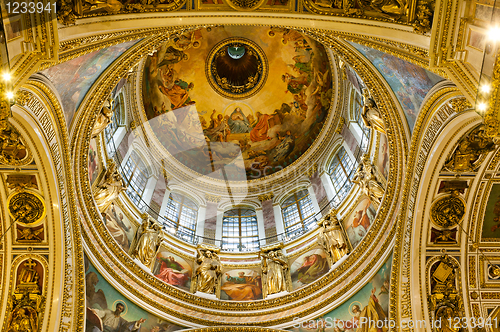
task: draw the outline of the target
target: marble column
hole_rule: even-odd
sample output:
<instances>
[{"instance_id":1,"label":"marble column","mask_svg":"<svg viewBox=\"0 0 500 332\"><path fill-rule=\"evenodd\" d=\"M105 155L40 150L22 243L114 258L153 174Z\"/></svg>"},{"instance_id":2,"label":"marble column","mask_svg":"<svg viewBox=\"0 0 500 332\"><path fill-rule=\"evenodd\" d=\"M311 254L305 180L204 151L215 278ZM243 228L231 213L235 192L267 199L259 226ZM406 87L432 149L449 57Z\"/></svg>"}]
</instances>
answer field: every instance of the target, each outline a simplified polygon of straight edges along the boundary
<instances>
[{"instance_id":1,"label":"marble column","mask_svg":"<svg viewBox=\"0 0 500 332\"><path fill-rule=\"evenodd\" d=\"M152 194L150 203L149 204L150 211L149 213L157 219L159 219L157 217L160 213L160 209L162 205L166 192L167 182L164 176L160 175L160 176L156 184Z\"/></svg>"},{"instance_id":2,"label":"marble column","mask_svg":"<svg viewBox=\"0 0 500 332\"><path fill-rule=\"evenodd\" d=\"M221 198L221 197L213 195L205 194L205 197L207 201L205 213L204 232L204 237L203 242L213 244L215 244L215 239L217 226L218 204Z\"/></svg>"},{"instance_id":3,"label":"marble column","mask_svg":"<svg viewBox=\"0 0 500 332\"><path fill-rule=\"evenodd\" d=\"M319 176L317 163L308 171L308 175L316 200L318 204L319 208L323 215L327 214L330 210L327 208L323 209L329 202L323 183L320 176Z\"/></svg>"},{"instance_id":4,"label":"marble column","mask_svg":"<svg viewBox=\"0 0 500 332\"><path fill-rule=\"evenodd\" d=\"M264 236L267 240L265 241L268 243L272 243L277 241L276 235L277 235L276 223L274 214L273 201L274 194L272 193L262 195L258 196L258 197L261 202L264 227Z\"/></svg>"}]
</instances>

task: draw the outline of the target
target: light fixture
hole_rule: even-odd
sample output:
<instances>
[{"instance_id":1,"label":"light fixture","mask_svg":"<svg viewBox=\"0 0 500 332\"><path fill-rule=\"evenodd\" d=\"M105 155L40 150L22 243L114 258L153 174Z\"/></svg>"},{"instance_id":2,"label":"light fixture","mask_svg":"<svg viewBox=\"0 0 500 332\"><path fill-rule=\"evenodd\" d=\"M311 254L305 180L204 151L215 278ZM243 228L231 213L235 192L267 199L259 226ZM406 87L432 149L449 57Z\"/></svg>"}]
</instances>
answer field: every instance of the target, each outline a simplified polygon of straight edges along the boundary
<instances>
[{"instance_id":1,"label":"light fixture","mask_svg":"<svg viewBox=\"0 0 500 332\"><path fill-rule=\"evenodd\" d=\"M14 97L14 93L12 91L8 91L6 94L7 99L12 100Z\"/></svg>"},{"instance_id":2,"label":"light fixture","mask_svg":"<svg viewBox=\"0 0 500 332\"><path fill-rule=\"evenodd\" d=\"M494 41L496 41L495 42L500 40L500 27L496 26L489 28L487 35L489 40Z\"/></svg>"},{"instance_id":3,"label":"light fixture","mask_svg":"<svg viewBox=\"0 0 500 332\"><path fill-rule=\"evenodd\" d=\"M8 72L4 72L2 76L4 81L8 81L7 82L11 80L11 74Z\"/></svg>"},{"instance_id":4,"label":"light fixture","mask_svg":"<svg viewBox=\"0 0 500 332\"><path fill-rule=\"evenodd\" d=\"M489 84L483 84L480 88L481 92L486 93L484 94L488 94L491 90L491 85Z\"/></svg>"},{"instance_id":5,"label":"light fixture","mask_svg":"<svg viewBox=\"0 0 500 332\"><path fill-rule=\"evenodd\" d=\"M486 111L487 107L486 103L482 102L477 105L477 109L482 112Z\"/></svg>"}]
</instances>

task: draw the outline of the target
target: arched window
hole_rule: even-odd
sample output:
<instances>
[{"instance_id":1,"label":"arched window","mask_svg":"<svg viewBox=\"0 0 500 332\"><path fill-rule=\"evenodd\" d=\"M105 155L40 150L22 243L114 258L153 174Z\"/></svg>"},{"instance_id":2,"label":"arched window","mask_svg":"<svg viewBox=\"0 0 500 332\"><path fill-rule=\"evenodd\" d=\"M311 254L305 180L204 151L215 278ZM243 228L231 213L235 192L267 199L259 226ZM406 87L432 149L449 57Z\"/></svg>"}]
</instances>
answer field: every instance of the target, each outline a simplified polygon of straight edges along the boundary
<instances>
[{"instance_id":1,"label":"arched window","mask_svg":"<svg viewBox=\"0 0 500 332\"><path fill-rule=\"evenodd\" d=\"M359 126L360 130L359 134L361 135L360 148L362 151L366 152L368 147L369 140L370 134L370 128L366 127L363 121L362 117L363 103L361 95L353 88L353 111L355 118L356 124Z\"/></svg>"},{"instance_id":2,"label":"arched window","mask_svg":"<svg viewBox=\"0 0 500 332\"><path fill-rule=\"evenodd\" d=\"M176 193L171 193L169 197L166 209L166 215L165 215L168 231L188 242L194 243L195 233L197 220L198 208L196 204L186 197Z\"/></svg>"},{"instance_id":3,"label":"arched window","mask_svg":"<svg viewBox=\"0 0 500 332\"><path fill-rule=\"evenodd\" d=\"M115 97L112 107L113 113L111 121L105 129L104 132L106 145L109 157L112 157L116 152L116 146L120 143L114 141L114 136L119 127L122 126L124 115L124 98L122 93Z\"/></svg>"},{"instance_id":4,"label":"arched window","mask_svg":"<svg viewBox=\"0 0 500 332\"><path fill-rule=\"evenodd\" d=\"M123 168L123 176L125 181L128 185L126 192L131 200L135 203L137 207L141 210L145 207L145 203L143 202L141 198L144 192L150 174L143 161L135 151L132 151Z\"/></svg>"},{"instance_id":5,"label":"arched window","mask_svg":"<svg viewBox=\"0 0 500 332\"><path fill-rule=\"evenodd\" d=\"M308 228L312 228L315 222L314 215L314 209L311 198L307 190L302 190L292 195L287 199L283 203L281 206L286 236L290 239L294 238L305 232Z\"/></svg>"},{"instance_id":6,"label":"arched window","mask_svg":"<svg viewBox=\"0 0 500 332\"><path fill-rule=\"evenodd\" d=\"M250 251L259 248L258 234L258 230L256 212L251 209L237 208L225 212L223 216L222 233L222 249L229 251Z\"/></svg>"},{"instance_id":7,"label":"arched window","mask_svg":"<svg viewBox=\"0 0 500 332\"><path fill-rule=\"evenodd\" d=\"M334 157L328 169L328 173L332 181L334 192L333 204L338 205L348 193L352 186L351 180L354 174L354 170L357 165L357 163L351 159L351 158L342 146Z\"/></svg>"}]
</instances>

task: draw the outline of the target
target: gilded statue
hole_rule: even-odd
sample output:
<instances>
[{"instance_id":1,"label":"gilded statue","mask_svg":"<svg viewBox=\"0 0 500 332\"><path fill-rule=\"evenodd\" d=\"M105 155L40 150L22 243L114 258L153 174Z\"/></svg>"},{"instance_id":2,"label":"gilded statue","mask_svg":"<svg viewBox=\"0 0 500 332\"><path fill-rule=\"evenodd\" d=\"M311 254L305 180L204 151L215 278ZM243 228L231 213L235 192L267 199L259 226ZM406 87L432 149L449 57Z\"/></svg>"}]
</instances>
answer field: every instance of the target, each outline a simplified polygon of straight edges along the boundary
<instances>
[{"instance_id":1,"label":"gilded statue","mask_svg":"<svg viewBox=\"0 0 500 332\"><path fill-rule=\"evenodd\" d=\"M364 123L366 127L371 128L380 132L381 133L386 134L385 125L378 108L374 100L370 95L368 89L364 89L363 94L363 106L361 115Z\"/></svg>"},{"instance_id":2,"label":"gilded statue","mask_svg":"<svg viewBox=\"0 0 500 332\"><path fill-rule=\"evenodd\" d=\"M370 0L369 6L375 10L386 14L393 15L397 17L406 15L408 10L408 5L409 5L407 0Z\"/></svg>"},{"instance_id":3,"label":"gilded statue","mask_svg":"<svg viewBox=\"0 0 500 332\"><path fill-rule=\"evenodd\" d=\"M116 166L115 162L111 160L108 160L108 167L105 174L103 179L94 191L94 198L98 208L100 212L105 211L118 196L126 187L125 182L122 177L119 173Z\"/></svg>"},{"instance_id":4,"label":"gilded statue","mask_svg":"<svg viewBox=\"0 0 500 332\"><path fill-rule=\"evenodd\" d=\"M0 120L0 163L10 165L18 165L25 164L28 157L28 150L23 141L19 132L5 120Z\"/></svg>"},{"instance_id":5,"label":"gilded statue","mask_svg":"<svg viewBox=\"0 0 500 332\"><path fill-rule=\"evenodd\" d=\"M368 154L365 154L362 158L362 162L358 167L351 181L359 185L362 193L366 195L376 207L380 206L385 190L377 179L374 173L373 168L374 166L372 165Z\"/></svg>"},{"instance_id":6,"label":"gilded statue","mask_svg":"<svg viewBox=\"0 0 500 332\"><path fill-rule=\"evenodd\" d=\"M219 258L215 249L208 248L203 246L197 248L197 254L196 261L198 265L195 273L196 277L196 291L216 295L218 287L222 273L222 266Z\"/></svg>"},{"instance_id":7,"label":"gilded statue","mask_svg":"<svg viewBox=\"0 0 500 332\"><path fill-rule=\"evenodd\" d=\"M33 308L29 307L21 307L14 310L12 314L12 318L8 328L6 332L37 332L38 328L37 313Z\"/></svg>"},{"instance_id":8,"label":"gilded statue","mask_svg":"<svg viewBox=\"0 0 500 332\"><path fill-rule=\"evenodd\" d=\"M131 256L138 259L143 265L150 268L155 257L161 241L160 232L161 228L159 224L158 224L152 220L146 215L143 219L143 221L136 233L135 244L131 252Z\"/></svg>"},{"instance_id":9,"label":"gilded statue","mask_svg":"<svg viewBox=\"0 0 500 332\"><path fill-rule=\"evenodd\" d=\"M444 167L449 170L455 172L471 172L476 170L479 166L479 160L482 155L494 150L496 149L496 145L492 138L486 137L485 127L484 125L480 125L466 136L462 138L458 144L458 146L450 158L446 162Z\"/></svg>"},{"instance_id":10,"label":"gilded statue","mask_svg":"<svg viewBox=\"0 0 500 332\"><path fill-rule=\"evenodd\" d=\"M278 249L270 250L266 252L260 252L258 257L262 259L261 265L264 278L263 283L265 288L263 292L265 296L272 294L279 293L284 291L288 291L287 274L289 268L287 260L279 248Z\"/></svg>"},{"instance_id":11,"label":"gilded statue","mask_svg":"<svg viewBox=\"0 0 500 332\"><path fill-rule=\"evenodd\" d=\"M318 223L322 227L318 235L317 241L323 248L327 255L330 265L331 266L340 259L344 256L349 253L349 249L345 240L345 236L340 225L340 223L336 215L336 211L334 209L331 213L323 217Z\"/></svg>"},{"instance_id":12,"label":"gilded statue","mask_svg":"<svg viewBox=\"0 0 500 332\"><path fill-rule=\"evenodd\" d=\"M108 126L111 121L113 114L113 112L110 106L106 105L102 107L101 111L98 115L91 134L91 138L95 138L96 137Z\"/></svg>"}]
</instances>

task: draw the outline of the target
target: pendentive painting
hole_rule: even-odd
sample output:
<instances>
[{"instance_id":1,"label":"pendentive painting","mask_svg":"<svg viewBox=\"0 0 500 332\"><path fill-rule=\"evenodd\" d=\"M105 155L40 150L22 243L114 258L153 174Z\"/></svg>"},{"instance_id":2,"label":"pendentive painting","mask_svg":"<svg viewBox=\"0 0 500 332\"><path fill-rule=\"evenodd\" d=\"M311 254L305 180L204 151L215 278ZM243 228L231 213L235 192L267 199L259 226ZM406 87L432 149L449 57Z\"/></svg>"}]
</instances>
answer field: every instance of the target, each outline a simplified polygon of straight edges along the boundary
<instances>
[{"instance_id":1,"label":"pendentive painting","mask_svg":"<svg viewBox=\"0 0 500 332\"><path fill-rule=\"evenodd\" d=\"M332 81L327 52L321 44L295 30L272 27L225 26L188 31L160 47L153 55L147 58L144 69L143 94L144 107L150 128L167 151L180 162L193 171L218 179L237 180L257 179L274 173L291 164L311 146L321 130L329 110L332 96Z\"/></svg>"},{"instance_id":2,"label":"pendentive painting","mask_svg":"<svg viewBox=\"0 0 500 332\"><path fill-rule=\"evenodd\" d=\"M376 210L368 198L363 198L357 205L354 210L352 214L344 218L344 227L350 242L353 248L357 246L365 236L374 220L376 215Z\"/></svg>"},{"instance_id":3,"label":"pendentive painting","mask_svg":"<svg viewBox=\"0 0 500 332\"><path fill-rule=\"evenodd\" d=\"M124 251L128 253L135 233L136 232L136 228L123 211L119 206L114 203L112 203L105 212L101 213L105 225L111 235L117 242Z\"/></svg>"},{"instance_id":4,"label":"pendentive painting","mask_svg":"<svg viewBox=\"0 0 500 332\"><path fill-rule=\"evenodd\" d=\"M236 269L224 271L222 276L221 291L221 299L225 300L244 301L248 301L262 299L262 281L260 269Z\"/></svg>"},{"instance_id":5,"label":"pendentive painting","mask_svg":"<svg viewBox=\"0 0 500 332\"><path fill-rule=\"evenodd\" d=\"M88 153L89 163L88 167L89 177L90 183L93 184L97 178L99 174L101 169L100 168L99 158L97 152L97 143L95 139L91 139L90 143L89 144L89 155Z\"/></svg>"},{"instance_id":6,"label":"pendentive painting","mask_svg":"<svg viewBox=\"0 0 500 332\"><path fill-rule=\"evenodd\" d=\"M492 185L492 186L486 207L483 221L482 232L482 239L488 239L486 238L496 239L500 239L500 183L496 183Z\"/></svg>"},{"instance_id":7,"label":"pendentive painting","mask_svg":"<svg viewBox=\"0 0 500 332\"><path fill-rule=\"evenodd\" d=\"M326 255L323 249L319 248L315 248L311 250L290 261L290 270L293 290L300 288L315 281L323 276L329 271L329 267Z\"/></svg>"},{"instance_id":8,"label":"pendentive painting","mask_svg":"<svg viewBox=\"0 0 500 332\"><path fill-rule=\"evenodd\" d=\"M171 285L187 291L190 291L192 273L192 264L185 259L162 248L161 248L156 257L155 263L152 272L157 278Z\"/></svg>"},{"instance_id":9,"label":"pendentive painting","mask_svg":"<svg viewBox=\"0 0 500 332\"><path fill-rule=\"evenodd\" d=\"M185 328L161 319L142 309L127 299L110 284L104 278L97 270L86 258L85 262L86 312L85 332L102 332L141 331L169 332L180 330Z\"/></svg>"},{"instance_id":10,"label":"pendentive painting","mask_svg":"<svg viewBox=\"0 0 500 332\"><path fill-rule=\"evenodd\" d=\"M303 321L304 322L296 321L294 327L288 329L289 331L300 332L346 332L371 331L375 332L384 331L388 331L388 329L383 327L384 319L388 319L389 303L390 277L392 262L392 254L373 278L362 288L354 295L338 307L330 312L316 319ZM376 327L369 327L368 323L362 324L364 322L368 322L369 320L374 321L377 326L383 326L379 329Z\"/></svg>"},{"instance_id":11,"label":"pendentive painting","mask_svg":"<svg viewBox=\"0 0 500 332\"><path fill-rule=\"evenodd\" d=\"M387 136L383 134L380 134L379 137L380 137L378 154L377 161L377 167L387 181L389 170L389 147L388 143Z\"/></svg>"}]
</instances>

